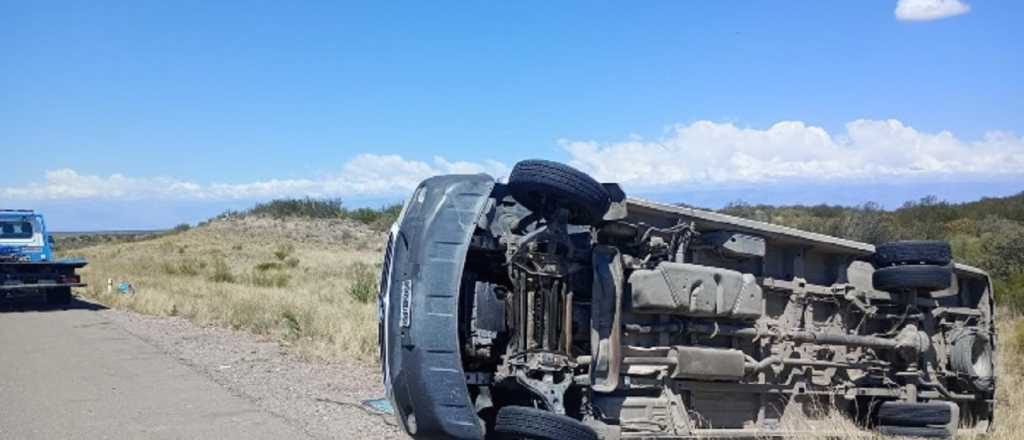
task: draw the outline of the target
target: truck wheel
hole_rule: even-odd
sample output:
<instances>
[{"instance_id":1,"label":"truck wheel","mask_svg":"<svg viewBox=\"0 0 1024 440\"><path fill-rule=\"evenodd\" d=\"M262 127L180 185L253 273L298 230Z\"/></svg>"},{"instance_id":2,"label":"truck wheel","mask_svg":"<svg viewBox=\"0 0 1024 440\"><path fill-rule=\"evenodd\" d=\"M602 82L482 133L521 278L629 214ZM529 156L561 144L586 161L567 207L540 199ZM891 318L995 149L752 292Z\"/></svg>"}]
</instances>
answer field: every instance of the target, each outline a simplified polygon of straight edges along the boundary
<instances>
[{"instance_id":1,"label":"truck wheel","mask_svg":"<svg viewBox=\"0 0 1024 440\"><path fill-rule=\"evenodd\" d=\"M64 306L70 304L72 298L71 287L59 287L46 290L46 300L47 304L52 305Z\"/></svg>"},{"instance_id":2,"label":"truck wheel","mask_svg":"<svg viewBox=\"0 0 1024 440\"><path fill-rule=\"evenodd\" d=\"M986 339L978 335L976 331L968 330L955 336L953 346L950 353L952 370L969 377L976 392L988 393L994 390L994 369L991 345Z\"/></svg>"},{"instance_id":3,"label":"truck wheel","mask_svg":"<svg viewBox=\"0 0 1024 440\"><path fill-rule=\"evenodd\" d=\"M536 212L552 204L569 210L569 223L580 225L591 225L599 222L611 204L610 195L602 185L587 174L561 163L543 160L525 160L517 163L510 174L508 186L511 193L516 200L525 207Z\"/></svg>"},{"instance_id":4,"label":"truck wheel","mask_svg":"<svg viewBox=\"0 0 1024 440\"><path fill-rule=\"evenodd\" d=\"M882 425L877 428L880 434L887 436L912 437L917 438L953 438L953 433L949 428L943 427L919 427L897 426Z\"/></svg>"},{"instance_id":5,"label":"truck wheel","mask_svg":"<svg viewBox=\"0 0 1024 440\"><path fill-rule=\"evenodd\" d=\"M938 402L916 403L890 401L882 404L879 409L878 416L879 425L920 427L937 426L948 426L954 418L954 406L947 402Z\"/></svg>"},{"instance_id":6,"label":"truck wheel","mask_svg":"<svg viewBox=\"0 0 1024 440\"><path fill-rule=\"evenodd\" d=\"M920 264L944 266L949 264L953 260L949 242L941 241L917 240L915 241L901 241L881 244L877 246L873 259L876 267L884 267L907 264Z\"/></svg>"},{"instance_id":7,"label":"truck wheel","mask_svg":"<svg viewBox=\"0 0 1024 440\"><path fill-rule=\"evenodd\" d=\"M872 277L874 288L883 291L896 291L908 289L922 289L931 291L947 289L951 286L953 271L947 266L925 265L903 265L878 268L874 271Z\"/></svg>"},{"instance_id":8,"label":"truck wheel","mask_svg":"<svg viewBox=\"0 0 1024 440\"><path fill-rule=\"evenodd\" d=\"M501 438L517 439L522 438L534 440L599 440L598 435L593 429L572 418L547 411L523 406L507 406L500 409L496 418L494 428Z\"/></svg>"}]
</instances>

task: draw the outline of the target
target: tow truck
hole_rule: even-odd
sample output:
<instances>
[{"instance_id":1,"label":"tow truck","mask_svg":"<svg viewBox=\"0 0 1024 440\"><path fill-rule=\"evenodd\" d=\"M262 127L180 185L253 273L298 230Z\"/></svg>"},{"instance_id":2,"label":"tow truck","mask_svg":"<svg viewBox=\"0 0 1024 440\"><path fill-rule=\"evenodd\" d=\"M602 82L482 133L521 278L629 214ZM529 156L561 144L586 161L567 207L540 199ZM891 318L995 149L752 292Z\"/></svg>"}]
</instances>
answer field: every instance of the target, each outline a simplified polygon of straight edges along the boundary
<instances>
[{"instance_id":1,"label":"tow truck","mask_svg":"<svg viewBox=\"0 0 1024 440\"><path fill-rule=\"evenodd\" d=\"M32 210L22 209L0 209L0 301L24 297L44 295L47 304L58 306L68 305L72 298L72 288L86 286L76 271L88 263L82 259L57 259L54 255L54 240L47 230L43 215Z\"/></svg>"}]
</instances>

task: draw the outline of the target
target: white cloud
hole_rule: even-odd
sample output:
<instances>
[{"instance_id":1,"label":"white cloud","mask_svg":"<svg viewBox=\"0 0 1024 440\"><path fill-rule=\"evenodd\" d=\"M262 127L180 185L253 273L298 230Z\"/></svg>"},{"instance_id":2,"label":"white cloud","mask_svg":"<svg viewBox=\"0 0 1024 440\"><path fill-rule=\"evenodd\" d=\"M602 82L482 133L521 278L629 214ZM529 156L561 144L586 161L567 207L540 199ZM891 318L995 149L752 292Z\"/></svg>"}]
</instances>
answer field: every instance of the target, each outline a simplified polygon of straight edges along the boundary
<instances>
[{"instance_id":1,"label":"white cloud","mask_svg":"<svg viewBox=\"0 0 1024 440\"><path fill-rule=\"evenodd\" d=\"M451 162L441 157L435 157L432 163L405 159L397 155L362 154L345 163L339 174L315 179L275 179L245 183L220 183L204 184L163 177L130 177L119 174L107 176L85 175L71 169L61 169L48 171L43 182L17 187L0 188L0 199L30 200L83 199L111 199L134 200L147 199L170 200L212 200L255 199L294 196L333 197L373 196L399 196L407 194L422 180L434 175L458 173L486 173L498 176L507 174L509 167L497 161L469 162L459 161Z\"/></svg>"},{"instance_id":2,"label":"white cloud","mask_svg":"<svg viewBox=\"0 0 1024 440\"><path fill-rule=\"evenodd\" d=\"M959 0L899 0L894 11L895 16L900 20L907 21L929 21L964 14L970 11L970 6Z\"/></svg>"},{"instance_id":3,"label":"white cloud","mask_svg":"<svg viewBox=\"0 0 1024 440\"><path fill-rule=\"evenodd\" d=\"M916 130L896 120L857 120L847 124L844 133L831 134L824 129L796 121L779 122L766 129L742 128L733 124L704 121L675 126L667 136L654 142L636 139L606 144L590 141L559 141L571 157L572 164L591 173L600 180L621 182L633 189L686 185L702 186L738 183L828 181L869 181L883 177L905 180L955 179L981 181L1011 176L1024 177L1024 138L1002 132L991 132L974 142L962 141L949 132L927 133Z\"/></svg>"},{"instance_id":4,"label":"white cloud","mask_svg":"<svg viewBox=\"0 0 1024 440\"><path fill-rule=\"evenodd\" d=\"M895 120L855 120L836 133L798 121L783 121L763 129L706 121L675 125L663 138L649 141L634 135L620 142L559 140L571 164L590 173L602 181L623 183L629 190L678 190L762 184L868 183L880 180L907 182L967 182L1024 181L1024 138L1005 132L991 132L976 140L963 140L948 131L922 132ZM420 181L434 175L457 173L485 173L501 178L510 170L504 163L476 158L468 162L435 157L430 161L409 160L398 155L361 154L343 164L336 174L316 178L294 179L274 179L242 183L202 183L166 177L95 176L69 169L49 170L42 181L22 186L0 187L0 200L61 200L68 199L147 200L245 200L292 196L333 197L399 197L407 195Z\"/></svg>"}]
</instances>

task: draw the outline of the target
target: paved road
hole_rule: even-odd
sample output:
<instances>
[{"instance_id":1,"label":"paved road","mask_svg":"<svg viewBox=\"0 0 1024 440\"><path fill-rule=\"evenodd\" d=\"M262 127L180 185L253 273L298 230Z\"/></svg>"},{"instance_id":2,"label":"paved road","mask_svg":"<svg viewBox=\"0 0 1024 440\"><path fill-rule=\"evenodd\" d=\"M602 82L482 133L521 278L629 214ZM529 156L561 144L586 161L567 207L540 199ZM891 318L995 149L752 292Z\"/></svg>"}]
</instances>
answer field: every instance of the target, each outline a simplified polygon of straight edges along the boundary
<instances>
[{"instance_id":1,"label":"paved road","mask_svg":"<svg viewBox=\"0 0 1024 440\"><path fill-rule=\"evenodd\" d=\"M86 303L76 303L77 307L67 310L49 310L34 308L0 308L0 439L276 439L301 440L311 438L281 418L264 412L247 400L234 396L225 389L107 319Z\"/></svg>"}]
</instances>

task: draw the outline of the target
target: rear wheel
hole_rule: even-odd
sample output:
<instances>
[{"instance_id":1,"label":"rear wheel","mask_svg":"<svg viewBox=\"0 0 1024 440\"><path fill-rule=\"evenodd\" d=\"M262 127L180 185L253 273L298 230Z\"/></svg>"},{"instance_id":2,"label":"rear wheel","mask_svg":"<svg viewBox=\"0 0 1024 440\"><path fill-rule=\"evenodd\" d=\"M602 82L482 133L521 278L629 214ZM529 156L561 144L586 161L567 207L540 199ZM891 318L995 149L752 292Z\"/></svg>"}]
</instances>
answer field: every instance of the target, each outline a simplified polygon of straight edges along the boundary
<instances>
[{"instance_id":1,"label":"rear wheel","mask_svg":"<svg viewBox=\"0 0 1024 440\"><path fill-rule=\"evenodd\" d=\"M944 427L918 427L896 426L883 425L878 427L878 432L886 436L910 437L917 438L952 438L954 434L951 429Z\"/></svg>"},{"instance_id":2,"label":"rear wheel","mask_svg":"<svg viewBox=\"0 0 1024 440\"><path fill-rule=\"evenodd\" d=\"M951 423L954 416L954 408L951 404L944 402L910 403L906 402L885 402L879 409L878 417L880 425L899 426L945 426Z\"/></svg>"},{"instance_id":3,"label":"rear wheel","mask_svg":"<svg viewBox=\"0 0 1024 440\"><path fill-rule=\"evenodd\" d=\"M878 429L883 435L931 438L952 438L956 433L960 418L959 406L954 403L946 401L936 401L917 403L889 401L882 404L878 413Z\"/></svg>"},{"instance_id":4,"label":"rear wheel","mask_svg":"<svg viewBox=\"0 0 1024 440\"><path fill-rule=\"evenodd\" d=\"M494 428L500 438L511 439L550 440L599 440L597 433L591 428L572 418L547 411L523 406L507 406L500 409L496 418Z\"/></svg>"},{"instance_id":5,"label":"rear wheel","mask_svg":"<svg viewBox=\"0 0 1024 440\"><path fill-rule=\"evenodd\" d=\"M952 285L952 270L947 266L923 265L904 265L900 266L883 267L875 270L872 277L874 288L883 291L895 291L913 289L921 289L931 291L947 289Z\"/></svg>"}]
</instances>

